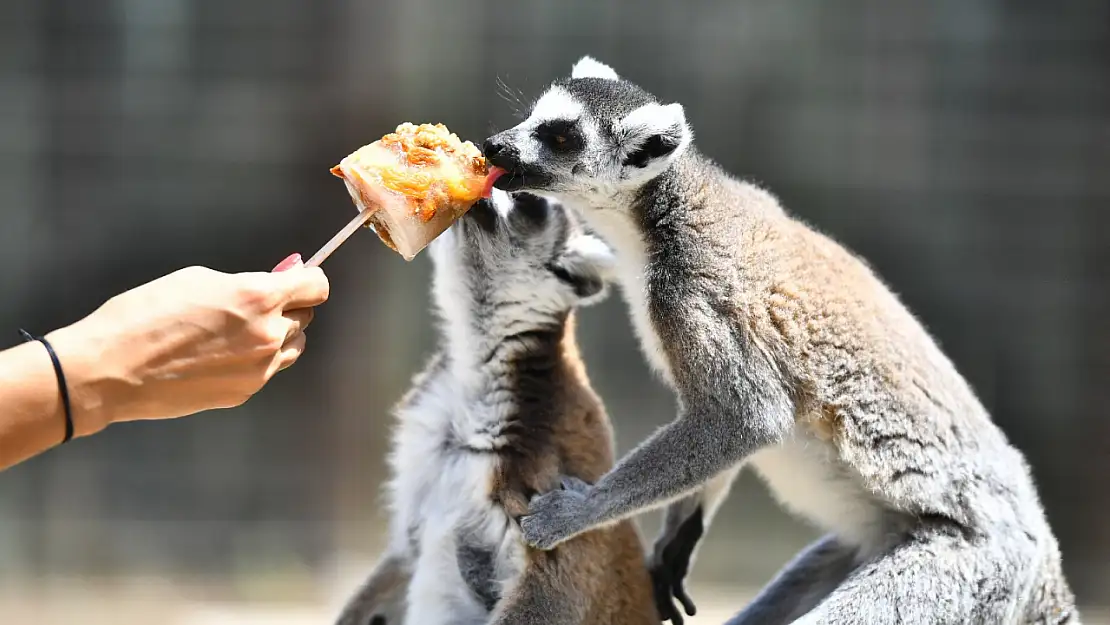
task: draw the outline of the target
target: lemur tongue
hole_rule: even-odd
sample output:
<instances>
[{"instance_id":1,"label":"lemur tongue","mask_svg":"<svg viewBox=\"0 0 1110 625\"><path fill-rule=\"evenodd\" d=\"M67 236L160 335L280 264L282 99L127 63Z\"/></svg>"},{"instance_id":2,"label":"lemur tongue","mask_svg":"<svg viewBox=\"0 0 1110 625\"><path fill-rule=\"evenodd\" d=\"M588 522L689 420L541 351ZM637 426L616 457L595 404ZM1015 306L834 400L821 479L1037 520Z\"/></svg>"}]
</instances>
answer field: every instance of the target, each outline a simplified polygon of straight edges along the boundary
<instances>
[{"instance_id":1,"label":"lemur tongue","mask_svg":"<svg viewBox=\"0 0 1110 625\"><path fill-rule=\"evenodd\" d=\"M491 195L495 182L501 177L507 173L507 171L497 166L492 166L489 171L485 179L482 197L488 199Z\"/></svg>"}]
</instances>

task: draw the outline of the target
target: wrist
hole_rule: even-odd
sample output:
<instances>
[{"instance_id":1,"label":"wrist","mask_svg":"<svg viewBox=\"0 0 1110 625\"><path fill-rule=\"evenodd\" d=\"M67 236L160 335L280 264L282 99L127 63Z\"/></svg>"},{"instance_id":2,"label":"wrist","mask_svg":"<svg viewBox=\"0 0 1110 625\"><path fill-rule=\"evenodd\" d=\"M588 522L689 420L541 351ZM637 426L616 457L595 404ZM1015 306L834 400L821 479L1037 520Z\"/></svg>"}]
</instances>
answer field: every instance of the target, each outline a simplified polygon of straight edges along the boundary
<instances>
[{"instance_id":1,"label":"wrist","mask_svg":"<svg viewBox=\"0 0 1110 625\"><path fill-rule=\"evenodd\" d=\"M53 346L62 367L69 395L75 438L95 434L117 420L120 412L130 403L126 372L118 371L118 364L108 357L110 338L92 328L87 321L83 320L48 334L45 338Z\"/></svg>"}]
</instances>

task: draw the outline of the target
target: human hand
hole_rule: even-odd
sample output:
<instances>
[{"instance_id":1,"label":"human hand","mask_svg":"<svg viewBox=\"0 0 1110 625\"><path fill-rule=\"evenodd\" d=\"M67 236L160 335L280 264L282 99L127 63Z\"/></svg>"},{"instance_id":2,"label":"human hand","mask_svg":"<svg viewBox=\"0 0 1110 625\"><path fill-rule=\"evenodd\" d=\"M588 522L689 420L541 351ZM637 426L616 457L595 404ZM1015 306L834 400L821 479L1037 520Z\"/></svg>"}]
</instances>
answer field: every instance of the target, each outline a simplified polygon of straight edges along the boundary
<instances>
[{"instance_id":1,"label":"human hand","mask_svg":"<svg viewBox=\"0 0 1110 625\"><path fill-rule=\"evenodd\" d=\"M255 394L278 372L293 364L305 349L305 329L313 319L313 308L329 298L329 282L320 269L304 267L298 256L288 258L271 273L256 272L228 274L201 267L185 268L114 297L86 318L48 335L62 363L70 391L76 435L92 434L113 422L179 417L210 409L238 406Z\"/></svg>"}]
</instances>

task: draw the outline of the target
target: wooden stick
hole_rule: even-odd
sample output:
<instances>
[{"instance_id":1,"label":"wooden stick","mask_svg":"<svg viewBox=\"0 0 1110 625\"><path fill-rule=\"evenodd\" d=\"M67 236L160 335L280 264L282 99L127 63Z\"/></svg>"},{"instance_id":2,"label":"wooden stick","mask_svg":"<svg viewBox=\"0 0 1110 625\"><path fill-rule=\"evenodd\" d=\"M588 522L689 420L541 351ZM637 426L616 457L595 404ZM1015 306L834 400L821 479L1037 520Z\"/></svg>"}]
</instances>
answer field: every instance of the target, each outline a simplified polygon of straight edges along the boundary
<instances>
[{"instance_id":1,"label":"wooden stick","mask_svg":"<svg viewBox=\"0 0 1110 625\"><path fill-rule=\"evenodd\" d=\"M377 207L367 207L354 218L304 264L308 267L317 267L327 258L355 232L365 224L369 218L377 209Z\"/></svg>"}]
</instances>

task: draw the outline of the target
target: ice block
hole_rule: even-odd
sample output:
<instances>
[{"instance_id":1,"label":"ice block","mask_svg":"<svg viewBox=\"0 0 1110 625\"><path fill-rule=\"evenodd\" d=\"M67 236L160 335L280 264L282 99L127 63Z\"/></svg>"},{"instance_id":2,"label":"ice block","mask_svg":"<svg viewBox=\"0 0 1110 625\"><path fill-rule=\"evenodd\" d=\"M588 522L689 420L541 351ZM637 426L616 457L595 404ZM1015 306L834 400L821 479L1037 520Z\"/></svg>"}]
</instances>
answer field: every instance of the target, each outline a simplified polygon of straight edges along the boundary
<instances>
[{"instance_id":1,"label":"ice block","mask_svg":"<svg viewBox=\"0 0 1110 625\"><path fill-rule=\"evenodd\" d=\"M480 151L469 141L463 142L443 125L403 123L381 139L358 149L330 170L343 180L359 212L358 216L342 231L319 254L327 255L362 224L370 226L382 241L406 260L411 260L422 250L468 210L486 193L489 168Z\"/></svg>"}]
</instances>

